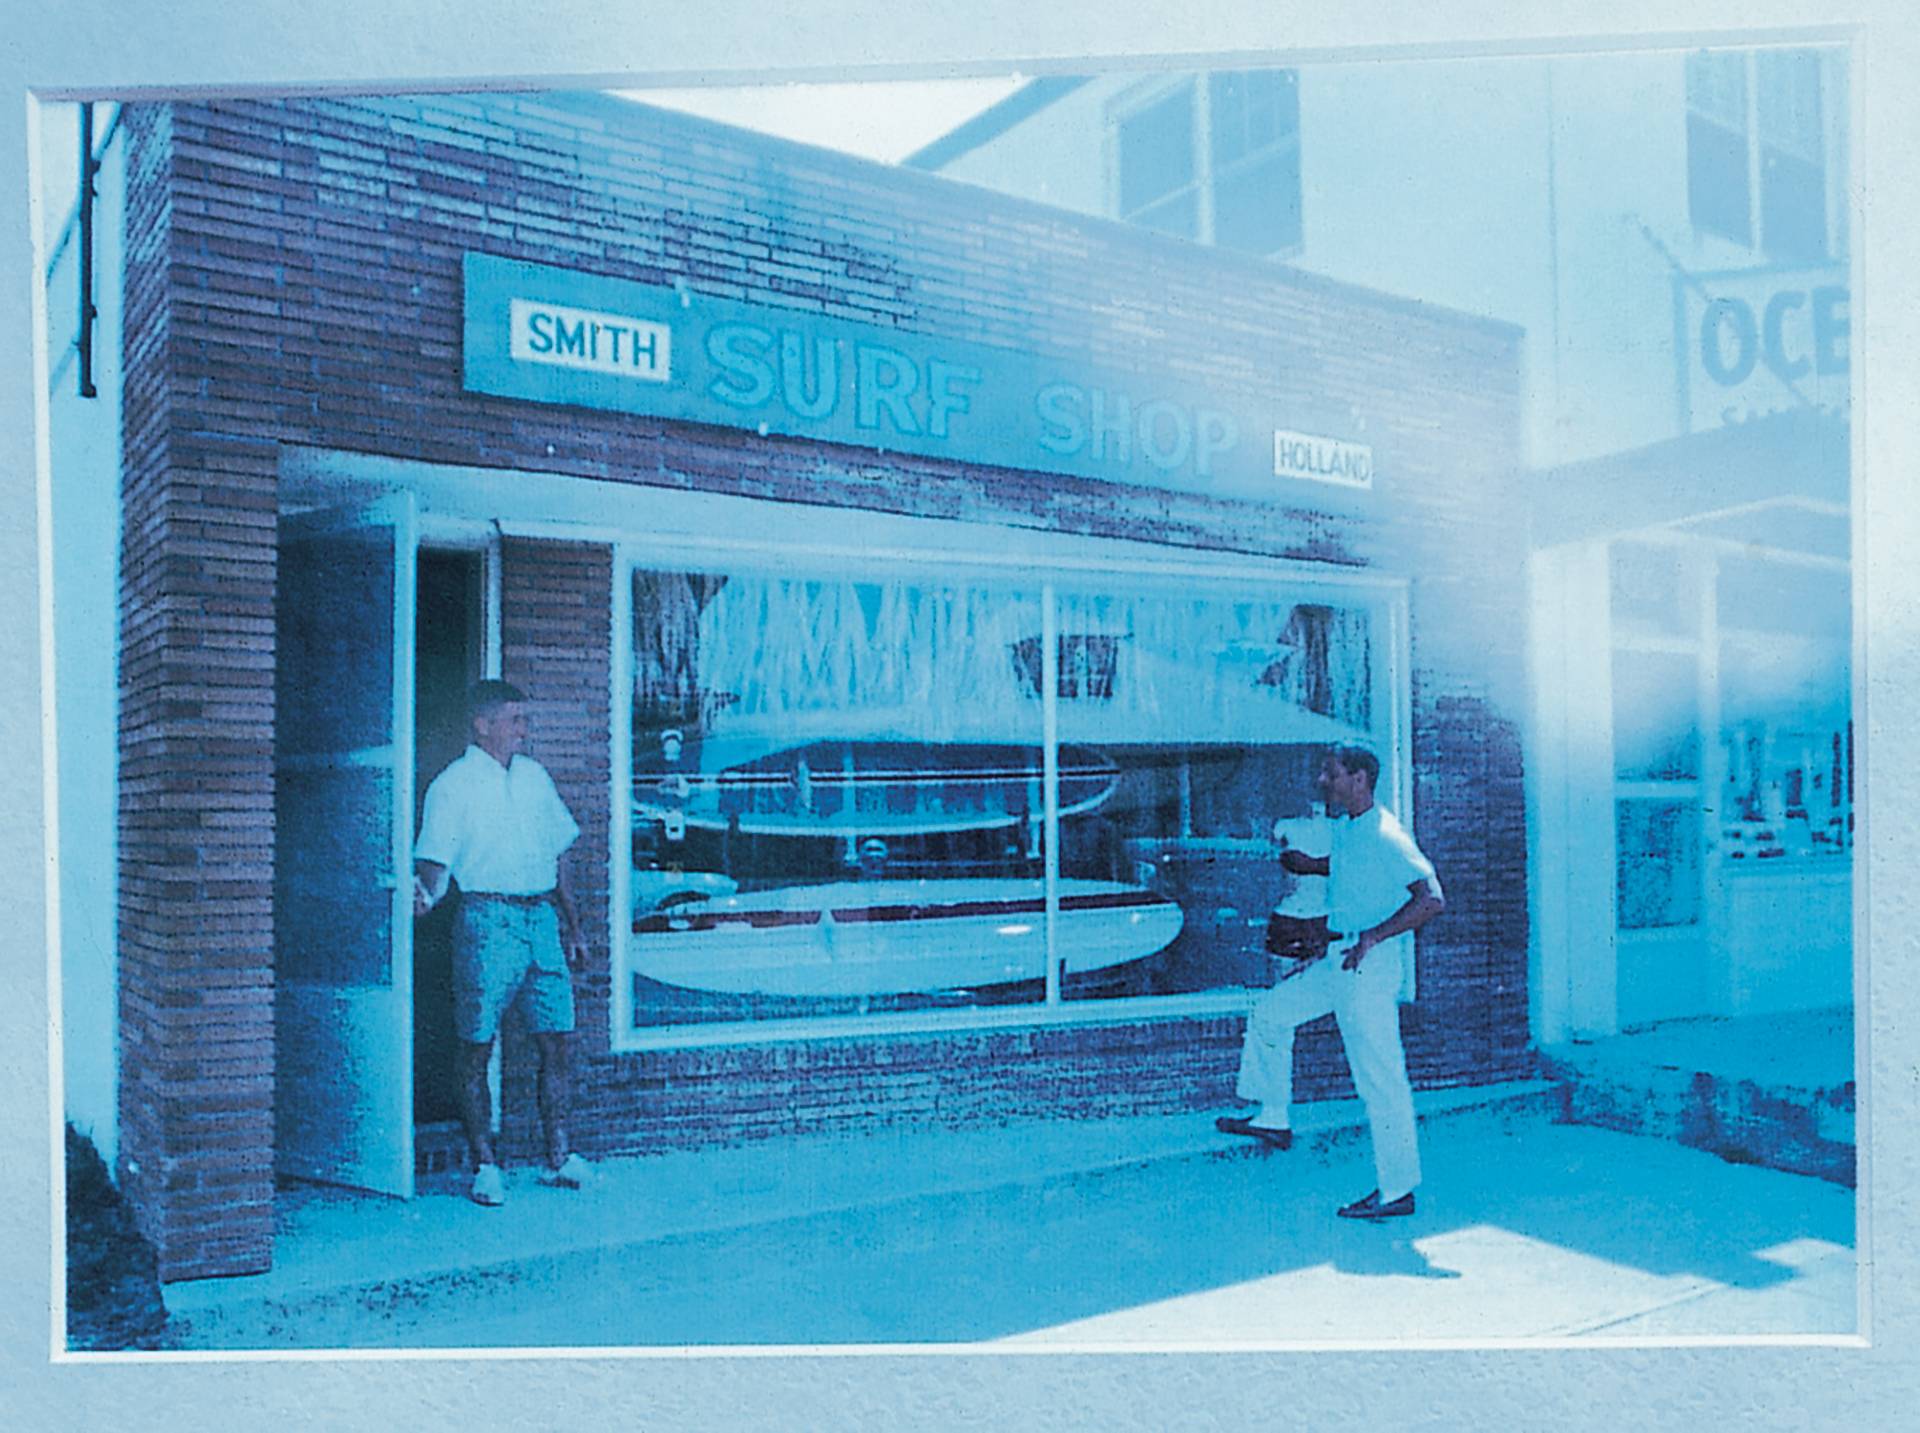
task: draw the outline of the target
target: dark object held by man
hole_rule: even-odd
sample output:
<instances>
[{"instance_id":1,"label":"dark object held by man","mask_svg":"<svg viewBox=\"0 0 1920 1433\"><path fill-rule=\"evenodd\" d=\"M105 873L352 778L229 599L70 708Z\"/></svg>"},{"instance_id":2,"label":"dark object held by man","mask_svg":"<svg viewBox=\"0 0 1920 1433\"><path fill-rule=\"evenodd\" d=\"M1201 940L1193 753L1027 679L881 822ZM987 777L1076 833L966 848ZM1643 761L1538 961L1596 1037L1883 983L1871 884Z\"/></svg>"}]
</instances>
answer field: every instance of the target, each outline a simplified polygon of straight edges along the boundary
<instances>
[{"instance_id":1,"label":"dark object held by man","mask_svg":"<svg viewBox=\"0 0 1920 1433\"><path fill-rule=\"evenodd\" d=\"M1272 956L1301 961L1316 959L1325 954L1328 946L1335 937L1328 929L1325 915L1306 918L1275 912L1268 918L1264 948Z\"/></svg>"}]
</instances>

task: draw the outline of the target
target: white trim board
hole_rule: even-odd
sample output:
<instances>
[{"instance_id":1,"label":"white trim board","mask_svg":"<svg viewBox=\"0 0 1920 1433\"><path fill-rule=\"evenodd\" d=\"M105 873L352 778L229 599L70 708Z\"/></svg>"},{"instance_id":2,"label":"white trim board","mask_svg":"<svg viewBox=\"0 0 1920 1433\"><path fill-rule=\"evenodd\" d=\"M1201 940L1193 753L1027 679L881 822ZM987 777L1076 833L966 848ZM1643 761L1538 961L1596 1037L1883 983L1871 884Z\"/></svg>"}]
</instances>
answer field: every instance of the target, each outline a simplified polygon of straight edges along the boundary
<instances>
[{"instance_id":1,"label":"white trim board","mask_svg":"<svg viewBox=\"0 0 1920 1433\"><path fill-rule=\"evenodd\" d=\"M402 488L413 490L424 525L496 523L503 534L624 545L633 556L666 552L682 563L701 550L734 558L757 551L772 565L803 563L810 557L860 553L877 563L953 565L1023 571L1041 563L1065 572L1076 569L1261 581L1309 578L1317 584L1384 594L1406 589L1406 579L1319 562L1066 533L985 521L908 516L840 506L806 504L510 469L478 468L289 446L281 458L282 510L329 506Z\"/></svg>"}]
</instances>

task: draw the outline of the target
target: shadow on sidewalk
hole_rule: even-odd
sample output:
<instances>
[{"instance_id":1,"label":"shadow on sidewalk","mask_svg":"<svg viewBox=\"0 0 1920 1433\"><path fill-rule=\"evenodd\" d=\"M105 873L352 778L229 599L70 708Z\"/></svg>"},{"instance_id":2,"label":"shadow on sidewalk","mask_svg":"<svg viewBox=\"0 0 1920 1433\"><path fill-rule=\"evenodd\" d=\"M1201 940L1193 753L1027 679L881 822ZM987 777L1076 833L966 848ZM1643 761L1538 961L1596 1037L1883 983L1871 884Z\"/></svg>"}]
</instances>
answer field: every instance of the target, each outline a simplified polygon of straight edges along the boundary
<instances>
[{"instance_id":1,"label":"shadow on sidewalk","mask_svg":"<svg viewBox=\"0 0 1920 1433\"><path fill-rule=\"evenodd\" d=\"M1336 1219L1334 1210L1371 1183L1364 1143L1318 1157L1290 1154L1172 1159L996 1189L941 1193L664 1237L638 1246L587 1251L490 1281L448 1277L417 1297L335 1310L331 1319L280 1330L280 1339L312 1346L589 1348L1069 1341L1075 1328L1125 1325L1142 1348L1181 1341L1475 1339L1533 1338L1607 1322L1723 1288L1776 1295L1764 1330L1840 1336L1855 1331L1845 1296L1811 1302L1791 1249L1814 1249L1828 1268L1851 1253L1854 1211L1847 1193L1822 1181L1740 1166L1663 1142L1535 1119L1453 1119L1426 1133L1419 1213L1373 1225ZM1702 1304L1700 1335L1740 1337L1753 1329L1713 1324L1713 1305Z\"/></svg>"}]
</instances>

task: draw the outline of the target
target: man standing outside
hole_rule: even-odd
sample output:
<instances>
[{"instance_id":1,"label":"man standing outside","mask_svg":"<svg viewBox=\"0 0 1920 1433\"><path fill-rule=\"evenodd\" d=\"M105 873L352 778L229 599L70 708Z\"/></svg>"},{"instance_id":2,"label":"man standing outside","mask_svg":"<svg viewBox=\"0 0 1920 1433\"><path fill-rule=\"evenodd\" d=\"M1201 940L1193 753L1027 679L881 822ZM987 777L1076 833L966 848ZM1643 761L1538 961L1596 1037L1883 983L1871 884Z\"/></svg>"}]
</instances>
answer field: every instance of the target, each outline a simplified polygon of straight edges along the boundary
<instances>
[{"instance_id":1,"label":"man standing outside","mask_svg":"<svg viewBox=\"0 0 1920 1433\"><path fill-rule=\"evenodd\" d=\"M1291 1145L1290 1107L1295 1028L1330 1011L1335 1015L1371 1129L1377 1179L1375 1190L1337 1211L1344 1218L1377 1219L1413 1215L1420 1174L1415 1116L1399 1028L1398 995L1413 954L1412 933L1444 909L1444 898L1433 867L1395 816L1374 800L1379 760L1363 747L1340 746L1330 751L1319 778L1333 828L1330 855L1316 858L1283 846L1280 862L1289 873L1329 877L1328 927L1336 940L1353 937L1337 961L1323 955L1285 975L1255 1003L1248 1018L1236 1093L1261 1105L1250 1117L1222 1116L1215 1123L1223 1132L1246 1135L1283 1150Z\"/></svg>"},{"instance_id":2,"label":"man standing outside","mask_svg":"<svg viewBox=\"0 0 1920 1433\"><path fill-rule=\"evenodd\" d=\"M524 693L508 682L488 679L475 685L468 704L473 743L428 786L416 848L415 915L425 915L457 880L463 896L454 923L453 987L460 1113L476 1169L470 1196L484 1206L504 1204L504 1183L492 1142L492 1108L486 1073L505 1009L518 1001L539 1054L538 1099L548 1155L541 1183L577 1190L589 1177L590 1166L569 1148L568 1121L573 1084L567 1040L575 1022L571 967L584 962L585 943L559 861L580 831L546 769L523 752L528 732Z\"/></svg>"}]
</instances>

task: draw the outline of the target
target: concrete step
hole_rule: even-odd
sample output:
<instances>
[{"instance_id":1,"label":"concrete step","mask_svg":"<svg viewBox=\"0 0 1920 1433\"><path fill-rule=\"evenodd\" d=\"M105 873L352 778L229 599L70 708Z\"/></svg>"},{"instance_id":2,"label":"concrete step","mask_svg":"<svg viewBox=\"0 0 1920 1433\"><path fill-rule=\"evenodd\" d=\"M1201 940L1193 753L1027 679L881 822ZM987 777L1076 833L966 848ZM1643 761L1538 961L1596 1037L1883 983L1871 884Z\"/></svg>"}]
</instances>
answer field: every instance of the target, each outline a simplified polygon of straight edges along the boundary
<instances>
[{"instance_id":1,"label":"concrete step","mask_svg":"<svg viewBox=\"0 0 1920 1433\"><path fill-rule=\"evenodd\" d=\"M1630 1058L1617 1048L1565 1046L1542 1053L1542 1073L1563 1088L1562 1118L1569 1122L1671 1141L1716 1154L1727 1161L1817 1177L1852 1189L1856 1179L1855 1088L1852 1081L1794 1083L1764 1074L1734 1074L1698 1067L1702 1060Z\"/></svg>"},{"instance_id":2,"label":"concrete step","mask_svg":"<svg viewBox=\"0 0 1920 1433\"><path fill-rule=\"evenodd\" d=\"M510 1171L508 1206L488 1211L459 1196L428 1196L405 1202L309 1186L284 1196L273 1271L253 1278L199 1281L169 1287L172 1347L223 1349L433 1344L436 1324L470 1324L493 1302L565 1298L570 1288L655 1290L678 1281L691 1286L768 1248L806 1247L862 1235L882 1216L890 1238L938 1238L940 1229L986 1201L1010 1207L1068 1197L1076 1184L1193 1161L1282 1159L1318 1165L1364 1157L1366 1120L1357 1100L1303 1106L1287 1154L1213 1129L1214 1111L1093 1121L1021 1121L988 1128L885 1130L858 1137L819 1137L607 1161L590 1189L576 1193L543 1188L529 1171ZM1559 1087L1538 1080L1420 1093L1415 1100L1423 1125L1474 1116L1498 1123L1552 1120L1563 1106Z\"/></svg>"}]
</instances>

